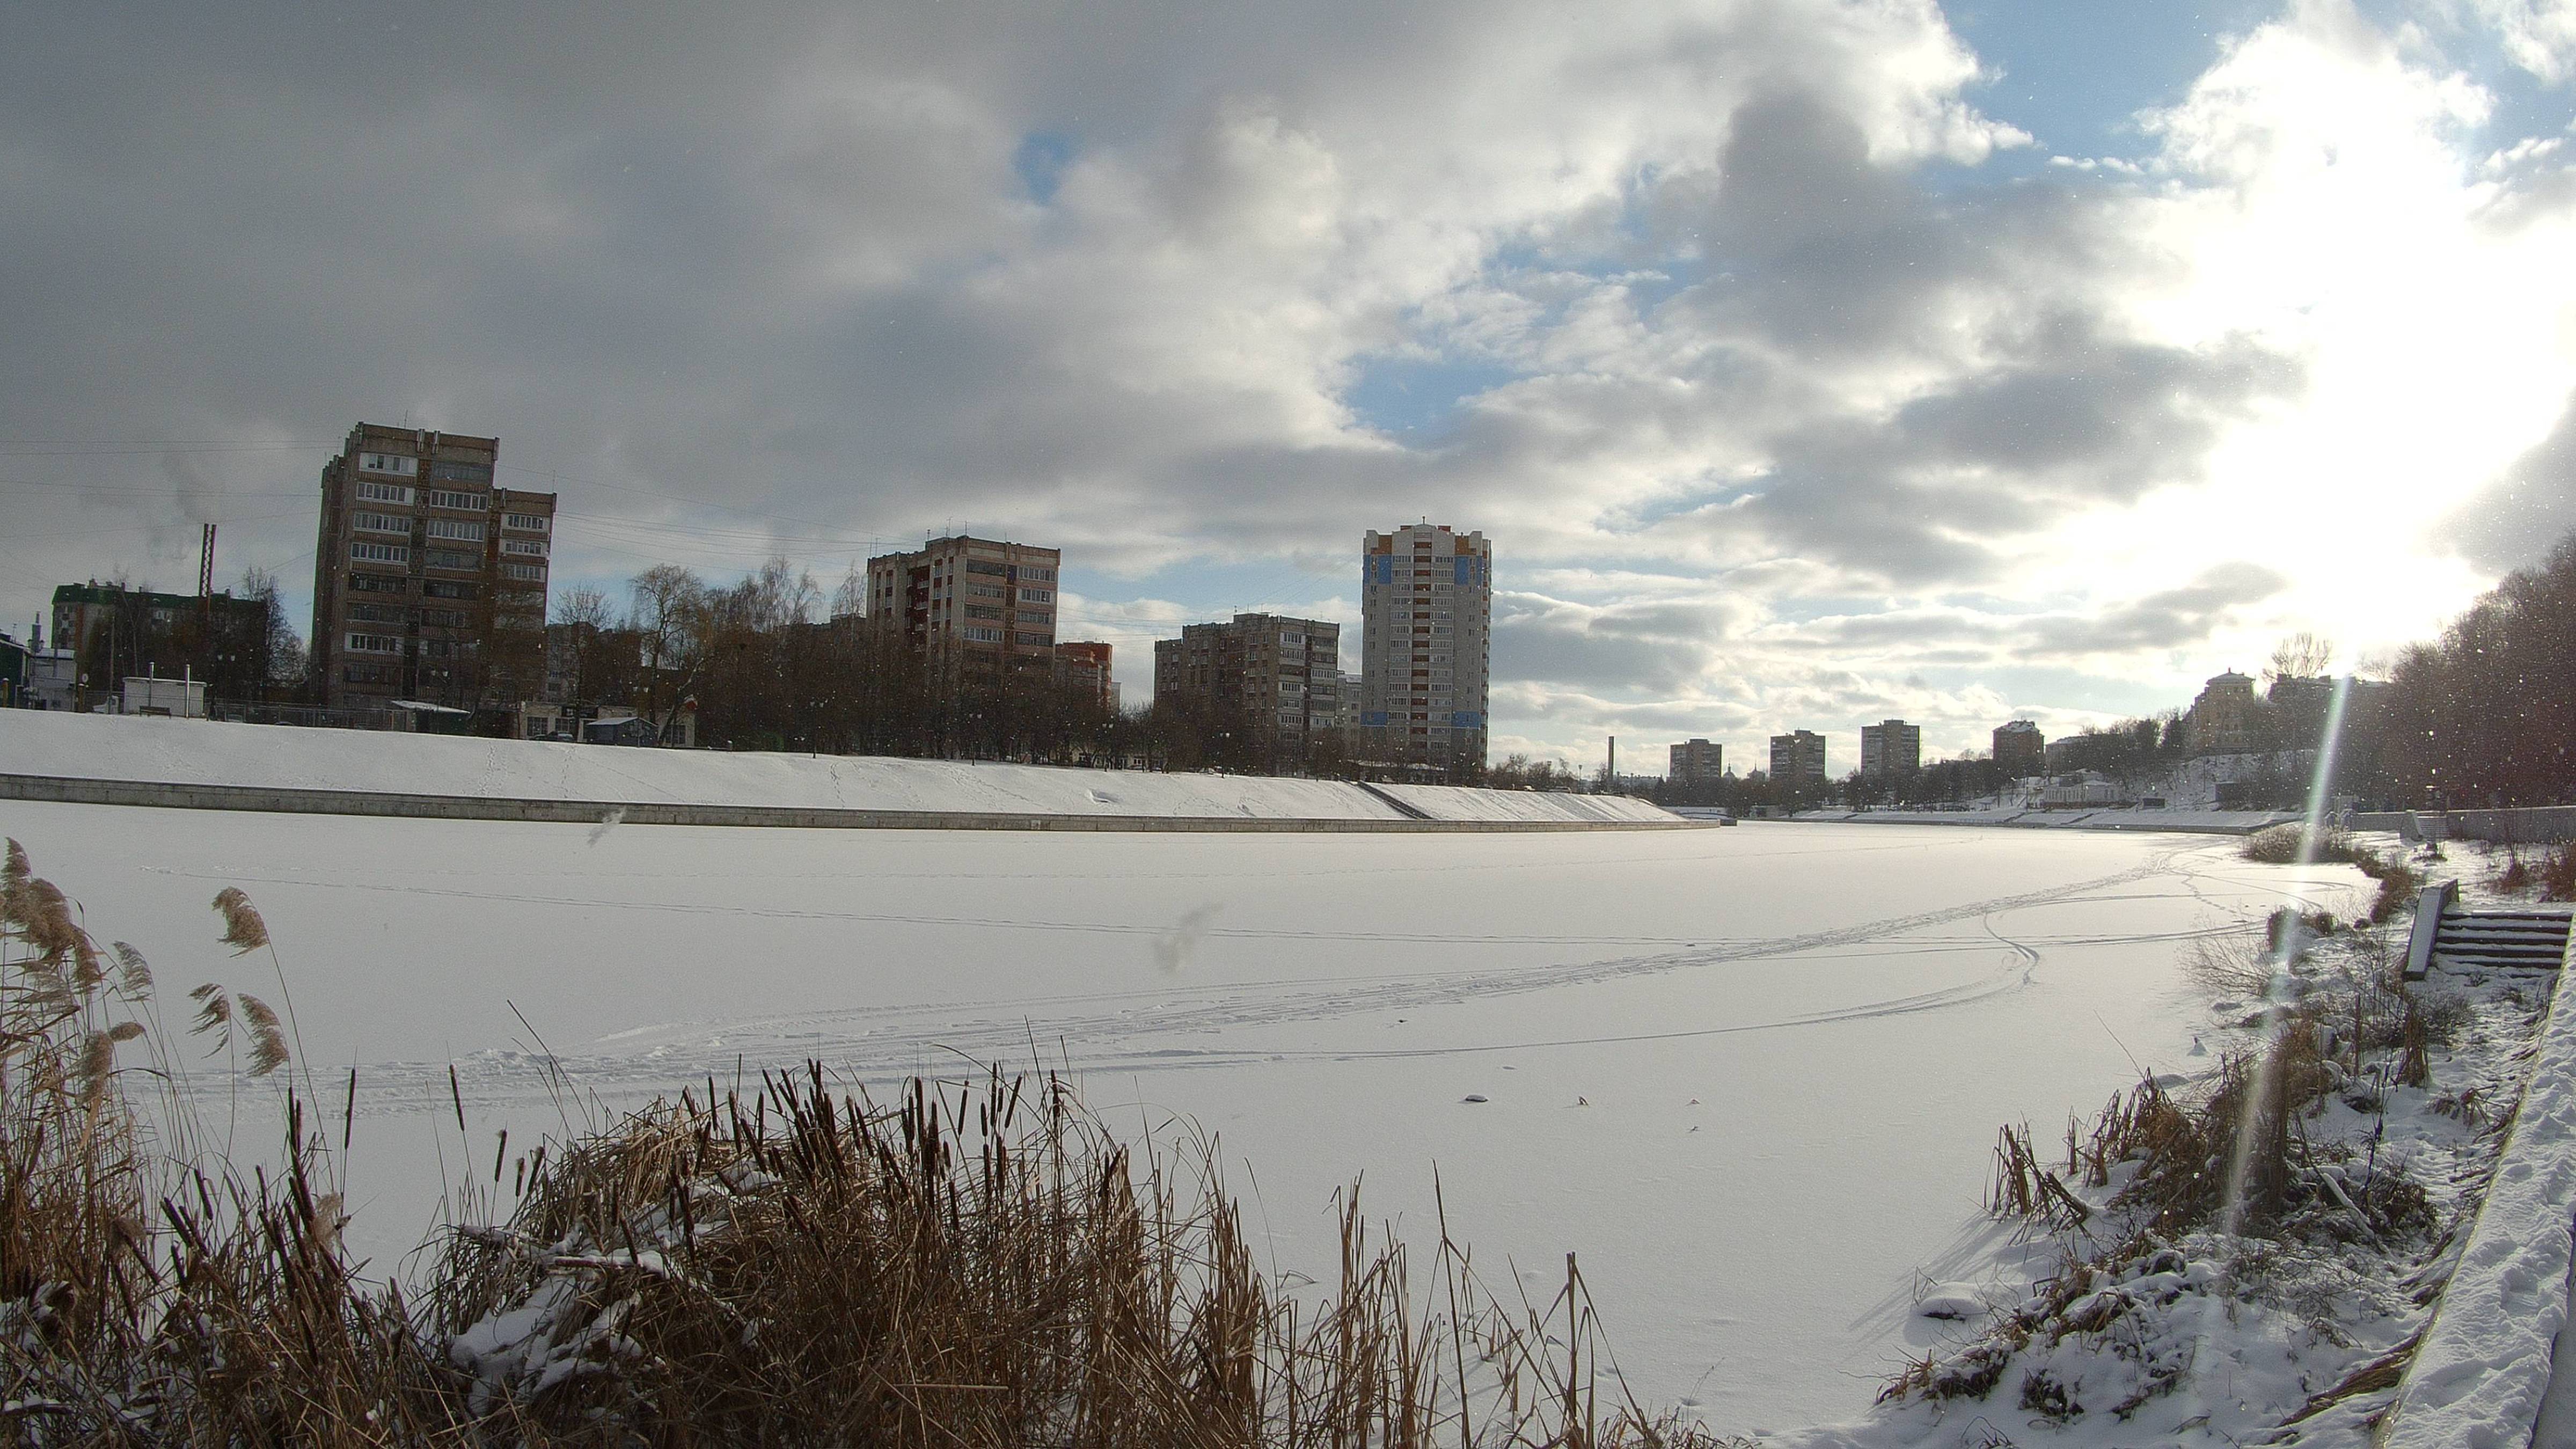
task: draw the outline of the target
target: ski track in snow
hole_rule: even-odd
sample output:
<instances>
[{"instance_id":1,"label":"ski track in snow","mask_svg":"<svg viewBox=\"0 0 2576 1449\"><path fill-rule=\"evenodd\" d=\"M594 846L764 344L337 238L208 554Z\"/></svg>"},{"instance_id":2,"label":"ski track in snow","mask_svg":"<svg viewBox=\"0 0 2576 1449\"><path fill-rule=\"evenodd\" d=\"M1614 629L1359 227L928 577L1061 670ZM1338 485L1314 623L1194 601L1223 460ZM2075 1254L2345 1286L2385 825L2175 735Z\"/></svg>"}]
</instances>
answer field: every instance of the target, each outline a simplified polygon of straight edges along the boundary
<instances>
[{"instance_id":1,"label":"ski track in snow","mask_svg":"<svg viewBox=\"0 0 2576 1449\"><path fill-rule=\"evenodd\" d=\"M481 1105L540 1095L549 1060L585 1095L628 1099L708 1078L730 1080L745 1067L819 1058L848 1080L876 1086L937 1070L943 1060L960 1073L1000 1061L1039 1066L1054 1058L1085 1074L1223 1067L1266 1061L1354 1061L1619 1044L1804 1028L1958 1008L2029 986L2041 953L1995 929L1995 917L2034 907L2151 898L2157 893L2101 894L2172 875L2196 895L2195 873L2174 867L2182 846L2128 870L2095 879L1822 931L1768 939L1706 941L1675 951L1502 970L1230 983L1222 986L1027 997L998 1002L888 1007L670 1024L617 1033L615 1052L552 1052L539 1043L472 1053L454 1062L468 1100ZM1833 951L1971 920L2014 957L2002 970L1942 988L1759 1021L1686 1026L1655 1032L1467 1042L1376 1050L1190 1044L1192 1037L1416 1009ZM1109 922L1065 922L592 901L516 893L370 884L361 889L437 894L577 909L720 911L738 915L1166 936L1171 926ZM1209 936L1327 941L1417 939L1474 944L1661 944L1670 938L1427 935L1212 928ZM423 1073L444 1077L447 1062L389 1061L362 1065L358 1077L388 1085L360 1092L360 1113L415 1111ZM1912 944L1913 950L1987 949L1987 943L1966 939Z\"/></svg>"}]
</instances>

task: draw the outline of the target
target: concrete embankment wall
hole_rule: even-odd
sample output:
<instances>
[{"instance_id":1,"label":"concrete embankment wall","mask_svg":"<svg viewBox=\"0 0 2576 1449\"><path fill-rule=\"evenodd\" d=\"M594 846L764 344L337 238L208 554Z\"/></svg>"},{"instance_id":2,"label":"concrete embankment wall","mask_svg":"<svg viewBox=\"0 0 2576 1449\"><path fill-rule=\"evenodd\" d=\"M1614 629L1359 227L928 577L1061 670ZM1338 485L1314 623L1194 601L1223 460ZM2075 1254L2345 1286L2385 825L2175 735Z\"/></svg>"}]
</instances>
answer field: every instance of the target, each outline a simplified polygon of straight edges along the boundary
<instances>
[{"instance_id":1,"label":"concrete embankment wall","mask_svg":"<svg viewBox=\"0 0 2576 1449\"><path fill-rule=\"evenodd\" d=\"M1803 812L1791 818L1804 822L1970 826L2035 829L2186 833L2243 836L2301 817L2291 812L2232 812L2164 810L2079 810L2057 811L1992 810L1945 812L1879 810L1852 812Z\"/></svg>"},{"instance_id":2,"label":"concrete embankment wall","mask_svg":"<svg viewBox=\"0 0 2576 1449\"><path fill-rule=\"evenodd\" d=\"M2362 813L2351 816L2346 823L2354 829L2395 832L2408 839L2475 839L2502 844L2552 844L2576 841L2576 805L2528 808L2455 810L2444 812L2404 812Z\"/></svg>"},{"instance_id":3,"label":"concrete embankment wall","mask_svg":"<svg viewBox=\"0 0 2576 1449\"><path fill-rule=\"evenodd\" d=\"M1548 819L1293 818L1233 816L1060 815L966 811L913 811L744 805L527 799L83 779L0 774L0 799L143 807L424 818L594 824L611 819L623 824L806 828L1263 833L1455 833L1694 828L1701 823L1678 818Z\"/></svg>"}]
</instances>

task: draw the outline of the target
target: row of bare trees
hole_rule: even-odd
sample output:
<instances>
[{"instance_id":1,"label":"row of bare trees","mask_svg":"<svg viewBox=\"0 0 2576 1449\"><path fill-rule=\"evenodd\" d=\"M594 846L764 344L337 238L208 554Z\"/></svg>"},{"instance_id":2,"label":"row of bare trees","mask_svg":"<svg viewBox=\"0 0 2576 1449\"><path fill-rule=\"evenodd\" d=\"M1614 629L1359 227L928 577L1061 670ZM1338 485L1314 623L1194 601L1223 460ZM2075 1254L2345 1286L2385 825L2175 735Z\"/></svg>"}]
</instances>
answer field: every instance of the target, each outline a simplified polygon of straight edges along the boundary
<instances>
[{"instance_id":1,"label":"row of bare trees","mask_svg":"<svg viewBox=\"0 0 2576 1449\"><path fill-rule=\"evenodd\" d=\"M2448 627L2438 641L2412 646L2397 661L2385 702L2379 762L2400 799L2415 805L2510 806L2576 802L2576 534L2563 538L2541 566L2512 574Z\"/></svg>"}]
</instances>

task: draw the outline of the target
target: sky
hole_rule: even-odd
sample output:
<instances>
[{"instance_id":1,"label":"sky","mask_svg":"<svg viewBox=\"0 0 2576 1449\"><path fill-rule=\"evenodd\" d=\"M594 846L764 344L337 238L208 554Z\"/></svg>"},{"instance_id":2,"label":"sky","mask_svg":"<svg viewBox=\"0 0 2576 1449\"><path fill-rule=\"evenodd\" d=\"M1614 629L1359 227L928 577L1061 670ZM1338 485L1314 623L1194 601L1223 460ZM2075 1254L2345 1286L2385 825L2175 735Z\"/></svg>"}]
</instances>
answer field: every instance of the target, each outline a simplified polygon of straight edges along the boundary
<instances>
[{"instance_id":1,"label":"sky","mask_svg":"<svg viewBox=\"0 0 2576 1449\"><path fill-rule=\"evenodd\" d=\"M1063 637L1112 640L1127 701L1150 697L1150 640L1246 608L1357 623L1361 534L1428 518L1494 540L1493 753L1656 761L1674 739L1710 737L1747 770L1776 730L1825 731L1837 773L1857 763L1857 726L1891 716L1921 723L1927 759L1985 747L1994 724L2029 717L2050 733L2185 704L2209 674L2258 668L2288 633L2325 635L2345 667L2383 664L2576 525L2576 0L2215 0L2204 4L1755 0L1580 7L1540 0L1408 5L1121 0L637 7L247 2L223 7L32 3L0 21L0 627L22 638L57 584L97 577L192 589L201 522L219 522L218 582L266 568L309 610L319 467L359 420L499 436L503 484L560 493L556 595L677 561L723 583L780 554L830 588L864 558L960 529L1064 549Z\"/></svg>"}]
</instances>

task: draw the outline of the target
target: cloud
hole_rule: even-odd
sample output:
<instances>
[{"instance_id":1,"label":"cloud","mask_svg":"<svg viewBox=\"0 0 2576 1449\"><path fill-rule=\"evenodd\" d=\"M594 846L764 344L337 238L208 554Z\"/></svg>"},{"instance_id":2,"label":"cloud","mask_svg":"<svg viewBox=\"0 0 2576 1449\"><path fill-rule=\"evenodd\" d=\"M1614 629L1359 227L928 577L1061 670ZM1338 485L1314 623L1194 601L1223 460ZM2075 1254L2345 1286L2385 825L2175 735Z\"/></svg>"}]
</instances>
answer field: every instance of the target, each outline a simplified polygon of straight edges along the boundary
<instances>
[{"instance_id":1,"label":"cloud","mask_svg":"<svg viewBox=\"0 0 2576 1449\"><path fill-rule=\"evenodd\" d=\"M221 13L168 5L36 12L0 56L0 281L14 301L0 364L0 439L204 439L280 451L0 458L0 607L24 617L52 580L129 568L183 581L200 517L222 519L226 559L309 577L312 484L323 451L361 417L500 434L504 470L565 494L557 579L607 583L668 557L727 574L780 550L821 574L951 525L1063 545L1084 632L1115 639L1135 699L1151 636L1235 603L1228 573L1330 567L1297 610L1351 619L1347 561L1361 529L1425 514L1490 534L1506 581L1495 628L1498 736L1591 740L1608 724L1703 733L1914 710L1956 725L2010 703L1965 675L2035 659L2134 687L2196 678L2244 635L2324 615L2394 641L2509 561L2516 537L2562 526L2572 373L2558 337L2576 195L2558 136L2498 133L2498 103L2429 39L2311 0L2236 38L2180 102L2147 118L2138 156L2059 166L1974 98L2004 98L1930 2L1629 5L1575 19L1537 2L1219 8L1120 0L1066 12L991 2L859 8L780 0L603 29L586 15L360 1L328 15L257 0ZM2562 0L2481 0L2466 14L2536 76L2561 76L2570 53ZM2491 479L2496 502L2461 515L2462 557L2427 570L2416 533ZM1453 396L1409 395L1414 431L1381 430L1371 387L1399 370ZM2401 600L2361 578L2425 579Z\"/></svg>"}]
</instances>

